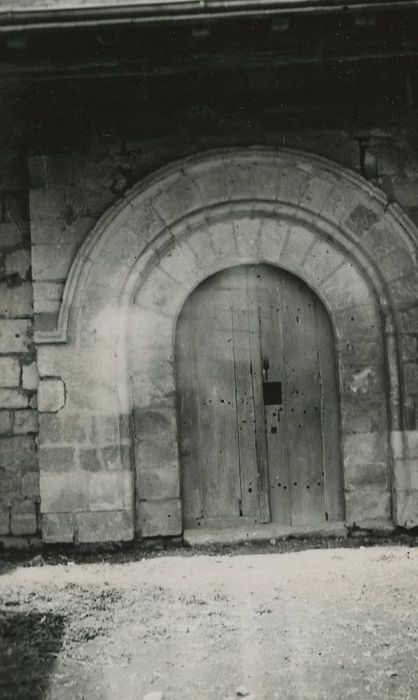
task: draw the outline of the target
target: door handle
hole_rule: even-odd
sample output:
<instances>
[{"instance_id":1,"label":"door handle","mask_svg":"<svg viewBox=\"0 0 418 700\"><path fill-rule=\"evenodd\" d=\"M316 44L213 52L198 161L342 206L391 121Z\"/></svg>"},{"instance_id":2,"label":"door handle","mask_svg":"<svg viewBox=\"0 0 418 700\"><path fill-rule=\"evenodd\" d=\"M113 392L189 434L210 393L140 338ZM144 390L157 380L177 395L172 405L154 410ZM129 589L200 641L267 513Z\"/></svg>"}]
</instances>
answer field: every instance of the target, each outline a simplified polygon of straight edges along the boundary
<instances>
[{"instance_id":1,"label":"door handle","mask_svg":"<svg viewBox=\"0 0 418 700\"><path fill-rule=\"evenodd\" d=\"M269 361L268 357L264 354L262 361L263 380L264 382L268 382Z\"/></svg>"}]
</instances>

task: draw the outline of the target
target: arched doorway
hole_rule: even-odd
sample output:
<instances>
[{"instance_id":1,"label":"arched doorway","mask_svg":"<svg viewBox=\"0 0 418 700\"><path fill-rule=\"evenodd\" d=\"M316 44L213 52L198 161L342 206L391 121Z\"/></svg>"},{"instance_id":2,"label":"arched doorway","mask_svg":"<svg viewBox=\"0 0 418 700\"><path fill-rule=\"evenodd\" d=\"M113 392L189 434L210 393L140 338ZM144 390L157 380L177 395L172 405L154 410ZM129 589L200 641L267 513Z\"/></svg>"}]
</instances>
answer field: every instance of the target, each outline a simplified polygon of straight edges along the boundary
<instances>
[{"instance_id":1,"label":"arched doorway","mask_svg":"<svg viewBox=\"0 0 418 700\"><path fill-rule=\"evenodd\" d=\"M322 303L307 285L292 274L273 266L260 264L232 267L212 276L199 285L186 301L177 323L176 350L179 437L183 520L185 528L232 526L247 523L275 523L309 529L323 523L341 521L344 515L334 334L329 317Z\"/></svg>"},{"instance_id":2,"label":"arched doorway","mask_svg":"<svg viewBox=\"0 0 418 700\"><path fill-rule=\"evenodd\" d=\"M102 217L78 251L68 275L56 327L36 330L40 391L54 383L65 387L65 405L54 415L44 411L40 420L39 443L41 505L45 541L99 541L132 539L134 532L143 537L182 534L183 525L174 362L176 323L187 298L200 283L222 270L236 266L265 264L285 270L304 281L323 303L333 323L337 353L342 467L344 478L345 523L349 527L391 527L392 523L410 527L418 523L415 414L416 380L414 352L416 320L416 229L397 207L389 203L383 193L353 173L314 155L282 149L250 148L199 154L163 169L142 182ZM76 427L81 421L87 437L81 441ZM64 436L58 452L51 435ZM398 270L387 263L394 259L403 261Z\"/></svg>"}]
</instances>

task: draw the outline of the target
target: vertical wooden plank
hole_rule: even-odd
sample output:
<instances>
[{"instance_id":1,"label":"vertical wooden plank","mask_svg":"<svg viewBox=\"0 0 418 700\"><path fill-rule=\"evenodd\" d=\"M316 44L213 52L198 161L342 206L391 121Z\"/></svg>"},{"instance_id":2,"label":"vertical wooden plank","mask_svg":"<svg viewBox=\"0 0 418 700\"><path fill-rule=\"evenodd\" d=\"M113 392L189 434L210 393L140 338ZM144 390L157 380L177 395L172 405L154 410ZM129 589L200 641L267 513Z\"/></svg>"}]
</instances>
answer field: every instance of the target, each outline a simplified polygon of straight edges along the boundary
<instances>
[{"instance_id":1,"label":"vertical wooden plank","mask_svg":"<svg viewBox=\"0 0 418 700\"><path fill-rule=\"evenodd\" d=\"M248 314L250 345L250 357L255 414L255 434L256 440L257 462L258 518L261 523L270 523L269 481L267 455L262 380L262 366L260 334L257 269L253 266L247 268Z\"/></svg>"},{"instance_id":2,"label":"vertical wooden plank","mask_svg":"<svg viewBox=\"0 0 418 700\"><path fill-rule=\"evenodd\" d=\"M303 283L288 275L283 275L282 285L285 335L286 401L285 409L287 416L287 437L289 448L289 464L292 525L301 526L317 525L325 521L324 488L322 469L322 438L321 434L319 374L315 311L315 300L312 293Z\"/></svg>"},{"instance_id":3,"label":"vertical wooden plank","mask_svg":"<svg viewBox=\"0 0 418 700\"><path fill-rule=\"evenodd\" d=\"M239 476L239 460L233 355L231 302L229 288L228 271L210 279L202 285L201 292L204 297L204 304L200 301L196 326L197 342L199 350L196 366L196 376L200 394L199 459L201 467L205 519L225 517L226 518L239 517L241 496Z\"/></svg>"},{"instance_id":4,"label":"vertical wooden plank","mask_svg":"<svg viewBox=\"0 0 418 700\"><path fill-rule=\"evenodd\" d=\"M264 372L263 379L272 382L280 382L282 386L282 402L286 403L286 389L284 361L281 287L282 273L275 268L263 265L258 267L258 292L260 327L261 349L262 361L268 361L268 370ZM265 427L269 483L270 509L272 522L291 525L290 490L288 469L289 461L287 452L286 425L286 415L283 411L283 405L264 406Z\"/></svg>"},{"instance_id":5,"label":"vertical wooden plank","mask_svg":"<svg viewBox=\"0 0 418 700\"><path fill-rule=\"evenodd\" d=\"M209 524L211 520L239 518L241 494L239 475L239 460L233 355L231 302L227 272L212 277L194 291L188 306L182 310L180 328L185 328L186 341L177 343L177 365L181 367L178 376L183 385L178 393L180 403L187 396L190 401L190 413L194 413L187 426L192 433L189 439L191 456L182 461L183 479L183 493L186 507L185 512L190 511L186 501L196 501L191 511L197 513L199 498L202 504L203 514L202 523ZM195 495L196 471L199 475L200 498ZM193 355L184 350L184 345L190 343L193 348ZM187 439L182 437L181 444L187 444ZM189 386L188 392L183 388Z\"/></svg>"},{"instance_id":6,"label":"vertical wooden plank","mask_svg":"<svg viewBox=\"0 0 418 700\"><path fill-rule=\"evenodd\" d=\"M316 322L320 380L321 393L320 410L322 430L323 454L323 475L324 481L326 518L330 521L342 521L344 517L344 506L342 468L340 448L340 433L336 362L335 351L335 338L330 320L322 304L316 303Z\"/></svg>"},{"instance_id":7,"label":"vertical wooden plank","mask_svg":"<svg viewBox=\"0 0 418 700\"><path fill-rule=\"evenodd\" d=\"M241 512L243 517L250 517L257 521L258 511L258 490L255 415L251 367L251 354L248 307L247 268L242 266L230 271L229 277L231 298L234 363L236 394L237 428L238 437L241 491Z\"/></svg>"},{"instance_id":8,"label":"vertical wooden plank","mask_svg":"<svg viewBox=\"0 0 418 700\"><path fill-rule=\"evenodd\" d=\"M178 413L178 432L181 473L181 493L183 508L184 527L196 527L203 517L203 504L199 462L197 458L199 452L198 435L195 424L199 422L199 389L196 377L196 345L194 302L195 298L193 294L186 302L178 321L176 332L176 370Z\"/></svg>"}]
</instances>

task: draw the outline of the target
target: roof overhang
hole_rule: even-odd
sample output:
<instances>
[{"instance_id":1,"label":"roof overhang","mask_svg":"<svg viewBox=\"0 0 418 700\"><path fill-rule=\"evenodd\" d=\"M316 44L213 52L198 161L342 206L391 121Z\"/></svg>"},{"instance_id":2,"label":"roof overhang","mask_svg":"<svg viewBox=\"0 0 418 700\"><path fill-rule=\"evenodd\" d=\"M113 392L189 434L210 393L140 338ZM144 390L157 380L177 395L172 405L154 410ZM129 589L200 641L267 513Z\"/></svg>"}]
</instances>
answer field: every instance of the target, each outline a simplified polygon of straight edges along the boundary
<instances>
[{"instance_id":1,"label":"roof overhang","mask_svg":"<svg viewBox=\"0 0 418 700\"><path fill-rule=\"evenodd\" d=\"M224 17L263 17L285 13L341 13L371 11L375 12L388 10L397 11L418 8L418 0L370 0L362 2L358 0L292 0L95 0L0 0L0 32L103 25L184 21L197 20L208 20Z\"/></svg>"}]
</instances>

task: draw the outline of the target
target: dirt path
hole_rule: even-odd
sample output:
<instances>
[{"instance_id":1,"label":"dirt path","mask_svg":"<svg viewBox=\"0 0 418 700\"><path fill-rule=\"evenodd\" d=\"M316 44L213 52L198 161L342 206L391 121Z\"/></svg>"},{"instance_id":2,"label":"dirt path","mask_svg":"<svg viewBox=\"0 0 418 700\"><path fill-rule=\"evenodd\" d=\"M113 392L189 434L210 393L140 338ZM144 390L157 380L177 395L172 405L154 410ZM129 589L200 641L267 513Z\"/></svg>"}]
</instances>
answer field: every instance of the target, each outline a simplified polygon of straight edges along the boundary
<instances>
[{"instance_id":1,"label":"dirt path","mask_svg":"<svg viewBox=\"0 0 418 700\"><path fill-rule=\"evenodd\" d=\"M166 700L233 699L239 686L258 700L289 699L388 698L418 699L418 549L396 546L355 549L327 549L286 553L235 555L185 556L178 552L127 563L62 564L51 566L9 568L0 577L0 694L1 698L141 700L150 692Z\"/></svg>"}]
</instances>

